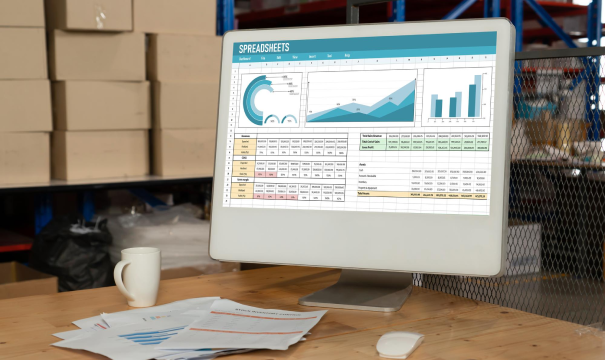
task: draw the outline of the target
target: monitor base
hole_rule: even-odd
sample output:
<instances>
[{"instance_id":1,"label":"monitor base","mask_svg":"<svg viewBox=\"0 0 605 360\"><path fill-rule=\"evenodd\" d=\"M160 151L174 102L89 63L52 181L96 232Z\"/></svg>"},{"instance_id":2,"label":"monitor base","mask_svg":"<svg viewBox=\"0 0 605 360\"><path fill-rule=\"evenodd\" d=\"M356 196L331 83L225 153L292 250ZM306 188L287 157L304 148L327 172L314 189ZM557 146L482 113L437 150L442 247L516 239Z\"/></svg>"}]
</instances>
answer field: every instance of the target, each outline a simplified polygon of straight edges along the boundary
<instances>
[{"instance_id":1,"label":"monitor base","mask_svg":"<svg viewBox=\"0 0 605 360\"><path fill-rule=\"evenodd\" d=\"M398 311L410 295L412 291L412 273L353 270L344 269L336 284L299 299L299 305L373 311L386 312Z\"/></svg>"}]
</instances>

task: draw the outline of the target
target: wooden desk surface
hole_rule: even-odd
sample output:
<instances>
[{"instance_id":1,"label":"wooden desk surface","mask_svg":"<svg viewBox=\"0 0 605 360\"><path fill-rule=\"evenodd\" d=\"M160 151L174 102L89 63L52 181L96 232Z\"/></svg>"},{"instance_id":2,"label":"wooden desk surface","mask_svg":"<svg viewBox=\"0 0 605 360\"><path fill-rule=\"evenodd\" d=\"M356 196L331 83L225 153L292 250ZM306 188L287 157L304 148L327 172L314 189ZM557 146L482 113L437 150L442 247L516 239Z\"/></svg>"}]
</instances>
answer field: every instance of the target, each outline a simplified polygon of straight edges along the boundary
<instances>
[{"instance_id":1,"label":"wooden desk surface","mask_svg":"<svg viewBox=\"0 0 605 360\"><path fill-rule=\"evenodd\" d=\"M591 334L580 336L575 332L581 325L560 321L421 288L414 288L413 293L401 310L395 313L384 313L331 309L311 332L306 341L292 346L288 351L257 351L246 354L231 356L224 359L379 359L374 346L380 336L389 331L415 331L426 335L424 344L411 356L409 360L530 359L605 359L605 340ZM49 345L59 340L52 333L76 329L72 321L108 312L127 310L126 302L115 287L0 301L0 358L60 360L85 359L107 359L101 356L86 352L56 348ZM257 270L162 281L158 304L195 297L218 296L253 306L298 311L311 311L317 309L297 305L297 298L334 283L340 271L314 268L278 267Z\"/></svg>"}]
</instances>

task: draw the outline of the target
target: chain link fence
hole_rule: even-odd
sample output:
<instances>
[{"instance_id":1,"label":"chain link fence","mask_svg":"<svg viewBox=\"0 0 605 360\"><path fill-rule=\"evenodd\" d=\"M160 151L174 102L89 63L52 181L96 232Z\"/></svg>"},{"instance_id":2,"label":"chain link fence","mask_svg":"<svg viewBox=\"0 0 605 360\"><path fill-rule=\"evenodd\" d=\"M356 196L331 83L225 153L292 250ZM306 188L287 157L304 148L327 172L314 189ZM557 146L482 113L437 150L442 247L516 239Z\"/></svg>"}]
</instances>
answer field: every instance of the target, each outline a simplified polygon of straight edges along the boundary
<instances>
[{"instance_id":1,"label":"chain link fence","mask_svg":"<svg viewBox=\"0 0 605 360\"><path fill-rule=\"evenodd\" d=\"M483 278L415 274L415 284L439 291L513 308L545 316L587 325L604 322L605 314L604 252L605 236L605 179L600 109L605 107L605 98L600 99L601 80L605 75L605 48L588 48L582 49L518 53L516 64L513 127L512 131L510 185L508 250L505 275L500 278Z\"/></svg>"}]
</instances>

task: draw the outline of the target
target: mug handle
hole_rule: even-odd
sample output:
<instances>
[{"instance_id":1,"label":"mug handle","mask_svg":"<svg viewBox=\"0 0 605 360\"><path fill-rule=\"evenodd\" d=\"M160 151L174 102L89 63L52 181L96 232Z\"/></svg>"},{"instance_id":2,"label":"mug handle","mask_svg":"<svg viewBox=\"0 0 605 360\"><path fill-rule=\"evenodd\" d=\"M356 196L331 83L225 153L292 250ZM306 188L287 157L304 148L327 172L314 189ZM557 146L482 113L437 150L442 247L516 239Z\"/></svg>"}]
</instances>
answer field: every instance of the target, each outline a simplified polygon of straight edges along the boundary
<instances>
[{"instance_id":1,"label":"mug handle","mask_svg":"<svg viewBox=\"0 0 605 360\"><path fill-rule=\"evenodd\" d=\"M131 261L127 260L123 260L119 262L118 262L114 269L114 279L118 289L127 299L129 301L135 301L134 297L130 294L124 285L122 279L122 274L123 268L131 263Z\"/></svg>"}]
</instances>

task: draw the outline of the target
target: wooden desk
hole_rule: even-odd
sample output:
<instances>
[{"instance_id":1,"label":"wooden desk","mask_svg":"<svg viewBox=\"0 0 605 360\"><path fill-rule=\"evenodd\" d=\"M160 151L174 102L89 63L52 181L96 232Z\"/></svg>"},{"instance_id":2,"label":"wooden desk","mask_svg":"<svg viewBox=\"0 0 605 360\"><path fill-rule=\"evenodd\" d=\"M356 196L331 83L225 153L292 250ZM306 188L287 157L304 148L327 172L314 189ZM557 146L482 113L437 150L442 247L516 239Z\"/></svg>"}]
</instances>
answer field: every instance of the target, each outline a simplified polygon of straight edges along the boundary
<instances>
[{"instance_id":1,"label":"wooden desk","mask_svg":"<svg viewBox=\"0 0 605 360\"><path fill-rule=\"evenodd\" d=\"M411 356L410 360L465 359L600 359L605 359L605 340L591 334L580 336L574 331L581 326L416 287L401 311L394 313L384 313L331 309L311 332L306 341L293 346L287 351L258 351L247 354L232 356L224 359L379 359L374 346L381 335L389 331L416 331L426 335L424 344ZM60 360L83 359L106 359L101 356L85 352L56 348L49 345L59 340L52 333L76 329L72 321L106 312L128 310L125 300L115 287L100 289L0 301L0 358ZM339 271L313 268L278 267L273 268L162 281L158 304L194 297L219 296L253 306L286 310L309 311L317 309L296 305L299 297L327 286L336 281Z\"/></svg>"}]
</instances>

